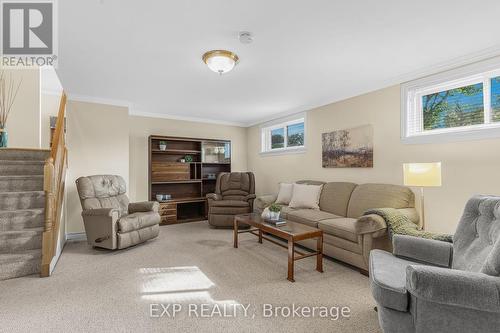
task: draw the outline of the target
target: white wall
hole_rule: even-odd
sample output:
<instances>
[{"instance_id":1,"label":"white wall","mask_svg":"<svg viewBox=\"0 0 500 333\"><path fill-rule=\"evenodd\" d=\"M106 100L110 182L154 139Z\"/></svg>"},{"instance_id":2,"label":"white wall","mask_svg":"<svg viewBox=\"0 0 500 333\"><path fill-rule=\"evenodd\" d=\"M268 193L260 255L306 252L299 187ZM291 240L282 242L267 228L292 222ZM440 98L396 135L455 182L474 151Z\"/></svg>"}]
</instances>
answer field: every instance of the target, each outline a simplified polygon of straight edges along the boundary
<instances>
[{"instance_id":1,"label":"white wall","mask_svg":"<svg viewBox=\"0 0 500 333\"><path fill-rule=\"evenodd\" d=\"M40 107L40 147L45 149L50 147L50 117L58 115L60 103L63 91L63 88L58 76L54 68L53 67L40 69L40 88L41 92Z\"/></svg>"},{"instance_id":2,"label":"white wall","mask_svg":"<svg viewBox=\"0 0 500 333\"><path fill-rule=\"evenodd\" d=\"M78 177L99 174L114 174L122 176L128 184L129 180L129 133L128 108L81 102L69 101L67 105L67 137L68 159L68 173L66 181L67 201L67 212L66 233L76 233L84 231L83 221L81 217L81 207L78 194L76 190L75 181Z\"/></svg>"},{"instance_id":3,"label":"white wall","mask_svg":"<svg viewBox=\"0 0 500 333\"><path fill-rule=\"evenodd\" d=\"M425 189L426 199L426 224L428 231L453 232L460 217L466 200L475 193L500 195L500 177L497 176L500 165L500 139L439 144L415 145L403 145L400 140L400 86L388 88L321 107L307 112L307 152L303 154L296 154L277 156L260 156L260 126L254 126L248 129L248 169L256 174L256 189L259 194L275 192L279 182L306 179L314 179L326 181L349 181L357 183L372 182L403 184L402 164L406 162L425 162L442 161L443 186L439 188L429 188ZM374 128L374 168L358 169L354 168L342 169L322 168L321 157L321 134L329 131L356 127L364 124L372 124Z\"/></svg>"},{"instance_id":4,"label":"white wall","mask_svg":"<svg viewBox=\"0 0 500 333\"><path fill-rule=\"evenodd\" d=\"M40 148L40 133L39 129L40 125L40 73L38 69L5 69L6 76L13 79L16 85L20 82L22 82L8 119L6 128L9 136L8 145L9 148Z\"/></svg>"},{"instance_id":5,"label":"white wall","mask_svg":"<svg viewBox=\"0 0 500 333\"><path fill-rule=\"evenodd\" d=\"M61 99L61 95L49 94L42 92L41 97L41 105L40 140L41 138L40 148L46 149L50 148L50 117L58 115L60 101Z\"/></svg>"}]
</instances>

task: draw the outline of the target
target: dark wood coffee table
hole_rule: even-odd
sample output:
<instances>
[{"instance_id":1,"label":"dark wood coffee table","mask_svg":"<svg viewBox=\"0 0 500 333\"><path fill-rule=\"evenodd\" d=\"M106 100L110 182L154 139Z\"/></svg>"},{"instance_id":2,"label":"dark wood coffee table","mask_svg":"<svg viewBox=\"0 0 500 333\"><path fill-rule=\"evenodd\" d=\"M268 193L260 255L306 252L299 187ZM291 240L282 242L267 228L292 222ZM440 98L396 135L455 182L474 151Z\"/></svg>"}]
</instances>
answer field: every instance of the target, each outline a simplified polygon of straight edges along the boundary
<instances>
[{"instance_id":1,"label":"dark wood coffee table","mask_svg":"<svg viewBox=\"0 0 500 333\"><path fill-rule=\"evenodd\" d=\"M243 233L250 233L256 235L261 244L263 239L283 247L288 248L288 275L287 279L292 282L295 282L294 277L294 262L307 257L316 256L316 271L323 272L322 258L323 238L323 231L319 229L298 223L287 221L286 225L278 227L268 223L258 214L253 213L251 214L243 214L234 216L234 248L238 248L238 234ZM309 253L303 253L295 250L295 243L299 241L313 238L317 238L317 251ZM288 247L271 238L265 236L264 233L272 235L287 240ZM238 226L242 224L250 225L252 228L245 230L238 230Z\"/></svg>"}]
</instances>

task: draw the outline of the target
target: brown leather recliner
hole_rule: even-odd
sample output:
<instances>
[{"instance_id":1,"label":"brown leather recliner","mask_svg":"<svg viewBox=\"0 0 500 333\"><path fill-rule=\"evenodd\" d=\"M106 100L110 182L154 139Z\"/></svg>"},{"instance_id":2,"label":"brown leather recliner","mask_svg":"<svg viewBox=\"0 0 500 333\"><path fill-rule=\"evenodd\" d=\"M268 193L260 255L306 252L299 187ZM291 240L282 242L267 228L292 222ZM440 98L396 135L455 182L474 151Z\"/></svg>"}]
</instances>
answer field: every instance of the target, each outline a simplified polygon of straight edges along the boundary
<instances>
[{"instance_id":1,"label":"brown leather recliner","mask_svg":"<svg viewBox=\"0 0 500 333\"><path fill-rule=\"evenodd\" d=\"M76 184L82 207L82 212L88 243L93 246L109 249L123 249L141 243L158 236L159 230L160 216L158 212L159 206L158 202L152 201L130 203L126 193L126 183L122 177L111 175L97 175L95 176L81 177L76 180Z\"/></svg>"},{"instance_id":2,"label":"brown leather recliner","mask_svg":"<svg viewBox=\"0 0 500 333\"><path fill-rule=\"evenodd\" d=\"M210 225L216 227L232 227L233 223L234 215L249 213L253 212L253 202L255 198L255 178L253 172L234 172L232 173L220 173L217 179L215 193L207 194L208 204L209 208L208 219Z\"/></svg>"}]
</instances>

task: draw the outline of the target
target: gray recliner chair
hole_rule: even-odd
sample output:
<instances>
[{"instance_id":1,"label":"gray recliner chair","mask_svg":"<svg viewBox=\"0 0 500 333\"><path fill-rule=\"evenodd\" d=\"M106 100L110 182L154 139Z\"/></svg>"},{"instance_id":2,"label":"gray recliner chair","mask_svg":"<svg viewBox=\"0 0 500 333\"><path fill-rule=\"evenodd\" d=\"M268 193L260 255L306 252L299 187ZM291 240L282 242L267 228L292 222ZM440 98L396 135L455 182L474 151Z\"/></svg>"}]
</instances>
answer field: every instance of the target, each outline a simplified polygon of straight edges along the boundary
<instances>
[{"instance_id":1,"label":"gray recliner chair","mask_svg":"<svg viewBox=\"0 0 500 333\"><path fill-rule=\"evenodd\" d=\"M215 193L207 194L208 208L208 221L211 226L216 227L233 227L234 215L249 213L253 212L253 204L255 197L255 180L253 172L233 172L231 173L220 173L217 179Z\"/></svg>"},{"instance_id":2,"label":"gray recliner chair","mask_svg":"<svg viewBox=\"0 0 500 333\"><path fill-rule=\"evenodd\" d=\"M82 214L88 243L93 246L109 249L123 249L141 243L158 236L159 230L160 216L158 212L159 206L158 202L152 201L148 202L130 203L126 193L126 183L122 177L113 175L98 175L94 176L81 177L76 180L76 184L82 208Z\"/></svg>"},{"instance_id":3,"label":"gray recliner chair","mask_svg":"<svg viewBox=\"0 0 500 333\"><path fill-rule=\"evenodd\" d=\"M500 332L500 197L484 196L475 196L468 201L453 238L453 244L444 242L407 236L395 235L393 239L393 254L379 250L372 250L370 256L370 277L372 293L378 305L378 314L380 325L385 333L398 332L468 332Z\"/></svg>"}]
</instances>

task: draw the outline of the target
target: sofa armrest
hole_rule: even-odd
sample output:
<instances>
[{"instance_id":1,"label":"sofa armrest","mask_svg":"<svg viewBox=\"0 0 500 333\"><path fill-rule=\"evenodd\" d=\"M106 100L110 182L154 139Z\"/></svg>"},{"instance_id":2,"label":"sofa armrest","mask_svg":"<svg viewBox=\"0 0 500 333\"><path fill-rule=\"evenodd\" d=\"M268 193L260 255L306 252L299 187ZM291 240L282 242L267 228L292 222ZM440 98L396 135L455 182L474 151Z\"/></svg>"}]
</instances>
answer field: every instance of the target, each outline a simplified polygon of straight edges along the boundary
<instances>
[{"instance_id":1,"label":"sofa armrest","mask_svg":"<svg viewBox=\"0 0 500 333\"><path fill-rule=\"evenodd\" d=\"M250 207L250 212L253 212L254 200L255 202L256 195L254 194L250 194L245 197L245 201L247 201L249 203Z\"/></svg>"},{"instance_id":2,"label":"sofa armrest","mask_svg":"<svg viewBox=\"0 0 500 333\"><path fill-rule=\"evenodd\" d=\"M421 262L429 263L430 264L445 267L451 267L453 255L453 248L452 243L441 241L410 236L404 235L396 235L393 236L393 254L399 257L409 258Z\"/></svg>"},{"instance_id":3,"label":"sofa armrest","mask_svg":"<svg viewBox=\"0 0 500 333\"><path fill-rule=\"evenodd\" d=\"M143 202L129 203L128 210L129 214L135 213L138 212L151 212L149 211L158 212L159 210L159 203L155 201L145 201Z\"/></svg>"},{"instance_id":4,"label":"sofa armrest","mask_svg":"<svg viewBox=\"0 0 500 333\"><path fill-rule=\"evenodd\" d=\"M419 214L415 208L402 208L396 210L398 211L410 219L414 224L419 225L420 221L420 219Z\"/></svg>"},{"instance_id":5,"label":"sofa armrest","mask_svg":"<svg viewBox=\"0 0 500 333\"><path fill-rule=\"evenodd\" d=\"M214 193L210 193L206 195L206 197L210 202L210 200L214 200L217 201L222 200L222 196L219 194Z\"/></svg>"},{"instance_id":6,"label":"sofa armrest","mask_svg":"<svg viewBox=\"0 0 500 333\"><path fill-rule=\"evenodd\" d=\"M384 219L380 216L376 214L368 214L370 215L365 215L361 217L356 221L355 226L355 230L357 234L361 234L374 233L378 231L387 229L387 225Z\"/></svg>"},{"instance_id":7,"label":"sofa armrest","mask_svg":"<svg viewBox=\"0 0 500 333\"><path fill-rule=\"evenodd\" d=\"M97 209L89 209L82 211L82 217L93 216L111 217L115 214L117 219L119 216L119 210L115 208L99 208Z\"/></svg>"},{"instance_id":8,"label":"sofa armrest","mask_svg":"<svg viewBox=\"0 0 500 333\"><path fill-rule=\"evenodd\" d=\"M255 211L260 212L260 213L267 207L276 201L277 197L277 194L272 194L270 195L266 195L257 197L254 202Z\"/></svg>"},{"instance_id":9,"label":"sofa armrest","mask_svg":"<svg viewBox=\"0 0 500 333\"><path fill-rule=\"evenodd\" d=\"M88 243L93 246L103 247L109 249L116 249L117 245L116 234L118 230L117 223L121 212L115 208L100 208L98 209L94 209L84 210L82 213Z\"/></svg>"},{"instance_id":10,"label":"sofa armrest","mask_svg":"<svg viewBox=\"0 0 500 333\"><path fill-rule=\"evenodd\" d=\"M250 194L245 197L245 201L248 201L253 200L257 197L256 196L255 194Z\"/></svg>"},{"instance_id":11,"label":"sofa armrest","mask_svg":"<svg viewBox=\"0 0 500 333\"><path fill-rule=\"evenodd\" d=\"M490 312L500 313L500 298L499 294L500 284L499 278L480 273L464 271L438 267L419 265L409 265L406 270L406 289L414 296L432 302L449 305Z\"/></svg>"}]
</instances>

